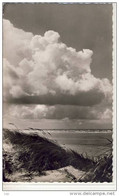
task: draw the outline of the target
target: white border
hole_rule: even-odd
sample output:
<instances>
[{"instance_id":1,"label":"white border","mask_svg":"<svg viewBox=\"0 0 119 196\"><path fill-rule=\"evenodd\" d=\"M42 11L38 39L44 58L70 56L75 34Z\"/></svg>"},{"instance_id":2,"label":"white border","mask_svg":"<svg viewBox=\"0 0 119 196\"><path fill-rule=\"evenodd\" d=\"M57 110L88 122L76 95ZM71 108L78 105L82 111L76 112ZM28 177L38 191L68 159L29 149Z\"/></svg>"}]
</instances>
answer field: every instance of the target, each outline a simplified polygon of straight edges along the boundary
<instances>
[{"instance_id":1,"label":"white border","mask_svg":"<svg viewBox=\"0 0 119 196\"><path fill-rule=\"evenodd\" d=\"M116 167L116 159L114 159L113 163L113 167L114 175L113 173L114 181L113 183L4 183L3 188L3 190L59 190L57 191L62 190L78 190L76 191L85 190L83 191L90 190L90 191L97 190L101 190L99 191L105 190L109 191L116 190L116 172L117 174ZM114 144L113 149L114 147L114 155L116 158L116 106L117 108L116 103L116 68L116 9L115 5L117 4L113 4L114 6L113 25L113 77L114 95L114 102L113 107L115 112L114 115L113 121L114 135L113 133ZM53 2L59 3L63 2L68 3L89 3L91 2L88 0L85 2L69 0L61 1L63 0L58 1L54 0L56 1L51 0L49 1L48 0L40 1L36 0L35 2ZM104 0L106 1L99 1L101 2L94 1L90 3L116 3L118 2L113 1L108 1ZM24 1L20 0L18 2L22 3L21 2L25 3L27 2L32 3L34 1ZM3 1L0 3L9 2L16 2L17 4L17 1L13 0L12 1L8 0L9 1ZM0 75L2 79L2 74L3 73L0 73L1 75ZM1 12L2 10L2 3L1 5ZM1 35L2 35L2 30L0 31ZM1 50L2 52L2 48L1 46ZM2 108L2 104L1 106L0 108ZM2 176L2 175L0 176L1 178ZM1 15L2 17L2 12ZM2 115L1 118L2 120Z\"/></svg>"}]
</instances>

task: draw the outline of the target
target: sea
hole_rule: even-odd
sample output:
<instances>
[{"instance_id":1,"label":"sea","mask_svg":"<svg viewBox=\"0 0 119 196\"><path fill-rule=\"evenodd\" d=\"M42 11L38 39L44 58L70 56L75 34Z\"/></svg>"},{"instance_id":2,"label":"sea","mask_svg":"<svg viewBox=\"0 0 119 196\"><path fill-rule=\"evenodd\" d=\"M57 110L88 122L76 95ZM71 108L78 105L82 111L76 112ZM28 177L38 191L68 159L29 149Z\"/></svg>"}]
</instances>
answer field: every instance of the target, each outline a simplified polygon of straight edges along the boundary
<instances>
[{"instance_id":1,"label":"sea","mask_svg":"<svg viewBox=\"0 0 119 196\"><path fill-rule=\"evenodd\" d=\"M112 152L112 135L113 131L111 129L105 130L70 130L64 129L66 130L60 129L43 129L45 130L37 129L28 130L30 129L27 130L23 130L27 133L35 133L43 137L45 137L59 145L66 149L70 149L75 151L78 153L84 155L82 156L87 156L91 158L94 157L104 156L106 154L110 153L111 150Z\"/></svg>"}]
</instances>

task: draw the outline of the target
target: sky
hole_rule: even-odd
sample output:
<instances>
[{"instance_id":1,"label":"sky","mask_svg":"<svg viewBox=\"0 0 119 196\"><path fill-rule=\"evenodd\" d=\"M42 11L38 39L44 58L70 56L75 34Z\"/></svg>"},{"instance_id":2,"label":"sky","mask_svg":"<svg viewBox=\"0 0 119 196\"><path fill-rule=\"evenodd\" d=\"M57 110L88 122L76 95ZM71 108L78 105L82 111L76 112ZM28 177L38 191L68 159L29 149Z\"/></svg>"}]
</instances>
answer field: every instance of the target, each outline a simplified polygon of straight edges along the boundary
<instances>
[{"instance_id":1,"label":"sky","mask_svg":"<svg viewBox=\"0 0 119 196\"><path fill-rule=\"evenodd\" d=\"M47 128L90 128L112 128L112 4L53 4L46 3L33 4L11 3L4 5L3 11L3 101L4 99L3 117L7 123L15 119L18 124L23 127L26 126L31 123L32 126Z\"/></svg>"}]
</instances>

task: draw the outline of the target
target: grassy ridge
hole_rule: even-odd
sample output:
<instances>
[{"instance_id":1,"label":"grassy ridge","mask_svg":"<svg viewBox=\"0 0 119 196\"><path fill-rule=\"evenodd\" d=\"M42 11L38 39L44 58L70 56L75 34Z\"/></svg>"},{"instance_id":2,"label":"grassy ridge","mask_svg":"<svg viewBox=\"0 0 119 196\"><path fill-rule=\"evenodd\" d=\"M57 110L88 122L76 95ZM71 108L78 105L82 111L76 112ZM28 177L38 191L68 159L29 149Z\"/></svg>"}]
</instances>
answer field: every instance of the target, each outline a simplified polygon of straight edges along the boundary
<instances>
[{"instance_id":1,"label":"grassy ridge","mask_svg":"<svg viewBox=\"0 0 119 196\"><path fill-rule=\"evenodd\" d=\"M11 131L7 129L5 129L3 133L3 142L10 144L12 144L12 148L9 152L5 149L3 153L4 159L4 171L3 175L4 181L8 181L10 180L5 177L10 175L17 171L21 171L22 172L24 170L28 172L38 172L40 176L41 175L43 171L49 170L53 170L70 165L71 165L75 168L86 172L86 176L83 176L80 180L79 178L79 182L84 181L82 182L93 181L91 180L96 181L96 179L101 180L102 175L99 176L101 177L95 178L95 179L91 177L91 173L92 175L94 171L94 168L97 172L96 167L98 167L99 168L100 164L98 161L96 162L93 161L88 158L85 158L81 155L71 150L66 150L62 147L50 140L43 137L39 136L36 134L28 134L17 131ZM103 177L103 179L110 182L111 178L107 179ZM100 170L104 171L101 167Z\"/></svg>"}]
</instances>

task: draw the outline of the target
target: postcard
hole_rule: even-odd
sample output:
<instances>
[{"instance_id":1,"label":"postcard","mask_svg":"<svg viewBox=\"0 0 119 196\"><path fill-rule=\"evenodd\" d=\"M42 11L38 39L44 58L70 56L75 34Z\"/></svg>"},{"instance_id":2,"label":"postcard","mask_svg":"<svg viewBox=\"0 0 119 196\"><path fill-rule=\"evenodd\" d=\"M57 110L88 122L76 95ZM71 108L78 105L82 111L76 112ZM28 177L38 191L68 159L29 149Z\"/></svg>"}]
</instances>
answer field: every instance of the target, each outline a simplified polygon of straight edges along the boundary
<instances>
[{"instance_id":1,"label":"postcard","mask_svg":"<svg viewBox=\"0 0 119 196\"><path fill-rule=\"evenodd\" d=\"M40 3L20 3L3 3L3 190L106 190L116 190L116 100L115 96L116 80L116 3Z\"/></svg>"}]
</instances>

